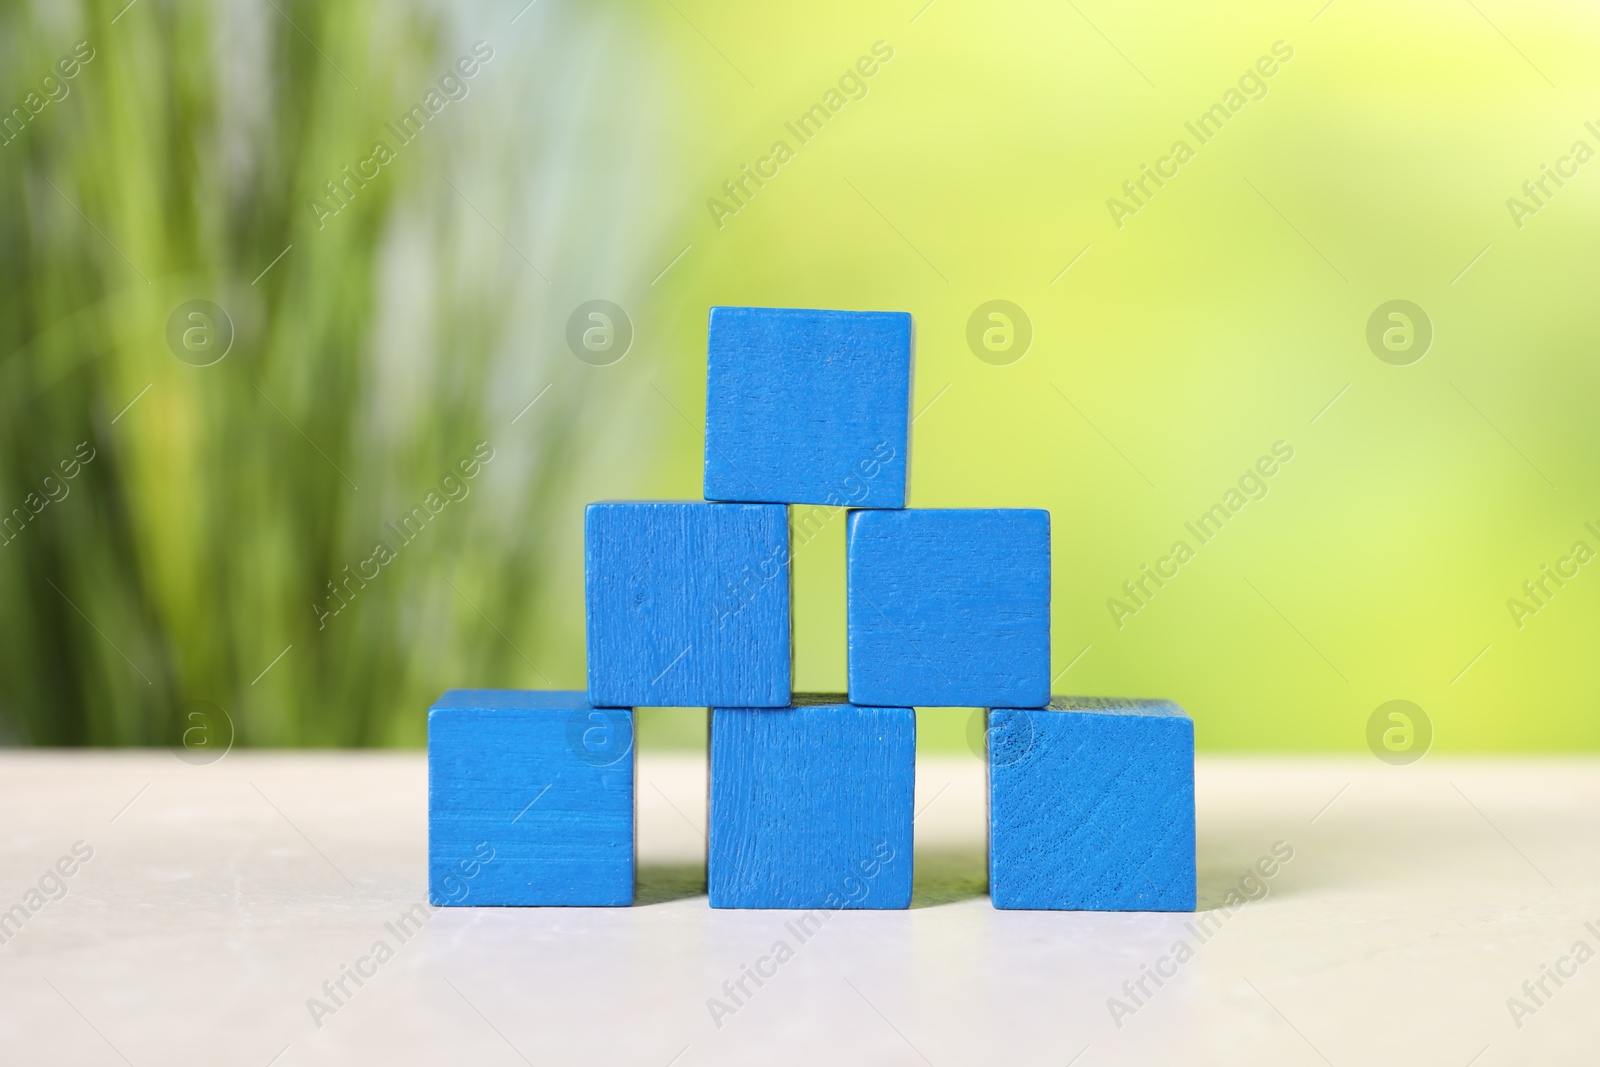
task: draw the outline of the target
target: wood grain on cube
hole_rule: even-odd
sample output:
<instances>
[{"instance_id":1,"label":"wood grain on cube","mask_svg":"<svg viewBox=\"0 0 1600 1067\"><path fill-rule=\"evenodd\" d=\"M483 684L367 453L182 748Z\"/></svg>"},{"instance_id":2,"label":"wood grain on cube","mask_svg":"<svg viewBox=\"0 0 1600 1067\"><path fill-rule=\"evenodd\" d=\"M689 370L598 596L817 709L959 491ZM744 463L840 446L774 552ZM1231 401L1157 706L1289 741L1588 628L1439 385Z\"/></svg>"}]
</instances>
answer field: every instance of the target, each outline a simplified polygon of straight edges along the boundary
<instances>
[{"instance_id":1,"label":"wood grain on cube","mask_svg":"<svg viewBox=\"0 0 1600 1067\"><path fill-rule=\"evenodd\" d=\"M634 760L632 711L625 708L596 709L575 691L451 690L430 709L428 729L428 827L429 899L433 905L607 906L632 904L634 889Z\"/></svg>"},{"instance_id":2,"label":"wood grain on cube","mask_svg":"<svg viewBox=\"0 0 1600 1067\"><path fill-rule=\"evenodd\" d=\"M895 511L850 511L847 534L847 626L849 697L856 704L902 706L1042 707L1049 700L1051 559L1049 511L1036 509L910 509Z\"/></svg>"},{"instance_id":3,"label":"wood grain on cube","mask_svg":"<svg viewBox=\"0 0 1600 1067\"><path fill-rule=\"evenodd\" d=\"M1196 905L1196 883L1193 722L1179 706L1165 701L1056 697L1047 709L994 709L989 712L988 749L990 784L990 887L993 906L1004 909L1127 911L1193 911Z\"/></svg>"},{"instance_id":4,"label":"wood grain on cube","mask_svg":"<svg viewBox=\"0 0 1600 1067\"><path fill-rule=\"evenodd\" d=\"M703 496L710 500L895 508L905 506L908 454L912 332L908 313L715 306L710 313Z\"/></svg>"},{"instance_id":5,"label":"wood grain on cube","mask_svg":"<svg viewBox=\"0 0 1600 1067\"><path fill-rule=\"evenodd\" d=\"M711 906L719 908L888 909L909 907L912 882L912 832L915 759L915 717L911 708L856 707L836 698L797 698L796 706L783 709L716 708L711 720L708 888Z\"/></svg>"},{"instance_id":6,"label":"wood grain on cube","mask_svg":"<svg viewBox=\"0 0 1600 1067\"><path fill-rule=\"evenodd\" d=\"M643 501L594 503L586 508L585 569L589 701L596 706L787 706L790 701L791 631L788 509L780 505Z\"/></svg>"}]
</instances>

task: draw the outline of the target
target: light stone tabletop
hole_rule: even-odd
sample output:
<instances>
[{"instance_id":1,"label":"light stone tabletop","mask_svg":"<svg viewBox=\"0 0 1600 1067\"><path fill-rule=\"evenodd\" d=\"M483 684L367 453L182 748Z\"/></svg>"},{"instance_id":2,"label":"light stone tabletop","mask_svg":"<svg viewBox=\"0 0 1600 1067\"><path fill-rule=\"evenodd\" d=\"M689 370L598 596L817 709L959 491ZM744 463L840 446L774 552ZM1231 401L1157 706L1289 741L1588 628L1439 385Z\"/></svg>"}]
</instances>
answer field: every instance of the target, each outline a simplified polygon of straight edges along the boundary
<instances>
[{"instance_id":1,"label":"light stone tabletop","mask_svg":"<svg viewBox=\"0 0 1600 1067\"><path fill-rule=\"evenodd\" d=\"M1142 1063L1404 1065L1580 1064L1600 1061L1600 760L1428 758L1405 768L1357 758L1200 758L1197 775L1200 912L1190 915L995 912L984 895L983 765L965 753L919 760L915 899L911 911L820 914L806 927L790 912L709 910L703 891L705 766L697 755L642 753L637 778L640 904L630 909L427 909L425 905L426 771L421 753L230 753L213 765L191 765L166 752L10 752L0 757L0 1063L254 1067L324 1064L915 1064L1098 1065Z\"/></svg>"}]
</instances>

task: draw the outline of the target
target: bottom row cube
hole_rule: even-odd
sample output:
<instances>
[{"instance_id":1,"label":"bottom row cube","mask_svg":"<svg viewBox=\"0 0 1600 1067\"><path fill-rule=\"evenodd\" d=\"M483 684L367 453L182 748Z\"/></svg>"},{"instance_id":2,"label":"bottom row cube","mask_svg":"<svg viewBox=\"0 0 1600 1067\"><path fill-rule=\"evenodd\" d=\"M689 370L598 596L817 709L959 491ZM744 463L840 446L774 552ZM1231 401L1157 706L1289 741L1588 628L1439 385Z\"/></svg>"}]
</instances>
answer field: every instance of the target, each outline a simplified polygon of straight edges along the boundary
<instances>
[{"instance_id":1,"label":"bottom row cube","mask_svg":"<svg viewBox=\"0 0 1600 1067\"><path fill-rule=\"evenodd\" d=\"M1171 702L1056 697L1046 709L989 711L988 733L990 816L989 870L991 903L1000 909L1127 911L1194 911L1196 904L1196 873L1192 719Z\"/></svg>"},{"instance_id":2,"label":"bottom row cube","mask_svg":"<svg viewBox=\"0 0 1600 1067\"><path fill-rule=\"evenodd\" d=\"M583 693L456 689L436 702L429 715L429 898L434 905L611 906L632 904L634 891L634 764L632 711L591 707ZM1000 909L1192 911L1196 902L1192 721L1177 705L1162 701L1057 698L1045 709L992 709L988 715L989 873L991 902ZM859 707L834 697L796 695L792 708L713 709L710 728L707 887L712 908L899 909L911 904L916 727L913 709Z\"/></svg>"},{"instance_id":3,"label":"bottom row cube","mask_svg":"<svg viewBox=\"0 0 1600 1067\"><path fill-rule=\"evenodd\" d=\"M842 909L901 909L909 907L912 891L912 835L915 765L915 719L913 709L858 707L833 697L798 695L789 709L715 709L711 719L709 765L708 897L713 908Z\"/></svg>"},{"instance_id":4,"label":"bottom row cube","mask_svg":"<svg viewBox=\"0 0 1600 1067\"><path fill-rule=\"evenodd\" d=\"M434 905L542 905L619 906L633 903L635 874L633 714L628 709L594 709L580 691L452 690L430 708L428 730L429 806L429 900Z\"/></svg>"}]
</instances>

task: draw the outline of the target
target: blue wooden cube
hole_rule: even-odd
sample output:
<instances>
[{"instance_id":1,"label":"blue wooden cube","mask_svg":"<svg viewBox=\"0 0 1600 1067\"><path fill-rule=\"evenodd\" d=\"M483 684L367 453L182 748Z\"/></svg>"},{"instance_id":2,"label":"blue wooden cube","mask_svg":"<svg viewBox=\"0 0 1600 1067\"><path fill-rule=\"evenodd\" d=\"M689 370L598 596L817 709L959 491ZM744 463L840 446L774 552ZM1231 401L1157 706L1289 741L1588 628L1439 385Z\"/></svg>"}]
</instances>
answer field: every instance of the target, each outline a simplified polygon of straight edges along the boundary
<instances>
[{"instance_id":1,"label":"blue wooden cube","mask_svg":"<svg viewBox=\"0 0 1600 1067\"><path fill-rule=\"evenodd\" d=\"M650 501L589 504L585 524L585 562L589 701L596 706L714 706L782 707L789 705L791 673L790 560L787 508L775 505Z\"/></svg>"},{"instance_id":2,"label":"blue wooden cube","mask_svg":"<svg viewBox=\"0 0 1600 1067\"><path fill-rule=\"evenodd\" d=\"M595 709L577 691L451 690L430 708L428 724L429 799L428 804L429 899L433 905L626 906L634 895L634 765L632 712L628 709Z\"/></svg>"},{"instance_id":3,"label":"blue wooden cube","mask_svg":"<svg viewBox=\"0 0 1600 1067\"><path fill-rule=\"evenodd\" d=\"M710 313L704 488L705 499L887 508L905 507L911 371L911 319L908 313L769 308L715 307Z\"/></svg>"},{"instance_id":4,"label":"blue wooden cube","mask_svg":"<svg viewBox=\"0 0 1600 1067\"><path fill-rule=\"evenodd\" d=\"M847 518L847 622L849 697L853 703L886 706L1042 707L1050 700L1050 523L1048 511L1029 509L913 509L896 511L852 511Z\"/></svg>"},{"instance_id":5,"label":"blue wooden cube","mask_svg":"<svg viewBox=\"0 0 1600 1067\"><path fill-rule=\"evenodd\" d=\"M1167 701L1056 697L1046 709L994 709L989 712L990 890L993 906L1003 909L1126 911L1193 911L1196 906L1196 877L1193 722L1180 707Z\"/></svg>"},{"instance_id":6,"label":"blue wooden cube","mask_svg":"<svg viewBox=\"0 0 1600 1067\"><path fill-rule=\"evenodd\" d=\"M795 706L784 709L715 708L711 719L709 777L708 895L711 907L793 909L900 909L909 907L912 888L912 833L916 722L911 708L860 707L841 702L841 697L797 696Z\"/></svg>"}]
</instances>

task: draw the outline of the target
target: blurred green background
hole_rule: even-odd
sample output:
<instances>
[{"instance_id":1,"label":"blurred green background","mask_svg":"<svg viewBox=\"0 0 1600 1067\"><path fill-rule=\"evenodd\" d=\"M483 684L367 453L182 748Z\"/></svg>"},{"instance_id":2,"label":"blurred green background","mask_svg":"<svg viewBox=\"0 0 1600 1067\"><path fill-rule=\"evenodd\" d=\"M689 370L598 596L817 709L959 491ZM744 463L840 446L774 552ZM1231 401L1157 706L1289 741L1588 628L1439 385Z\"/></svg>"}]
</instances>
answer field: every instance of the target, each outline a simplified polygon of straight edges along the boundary
<instances>
[{"instance_id":1,"label":"blurred green background","mask_svg":"<svg viewBox=\"0 0 1600 1067\"><path fill-rule=\"evenodd\" d=\"M431 700L449 686L583 686L581 508L587 499L700 496L706 308L719 303L911 310L917 330L911 505L1048 507L1053 513L1055 691L1172 697L1192 711L1205 749L1363 749L1375 708L1394 699L1420 707L1438 751L1595 748L1600 570L1595 284L1600 214L1600 13L1576 3L1105 4L815 3L781 10L698 0L614 3L115 2L8 4L0 15L0 267L1 509L0 737L11 743L164 745L223 721L252 745L420 745ZM796 688L844 689L843 521L795 547ZM616 348L578 358L568 321L593 299L622 309ZM644 718L645 745L697 744L704 714L662 709ZM965 749L972 712L931 708L920 719L924 747Z\"/></svg>"}]
</instances>

